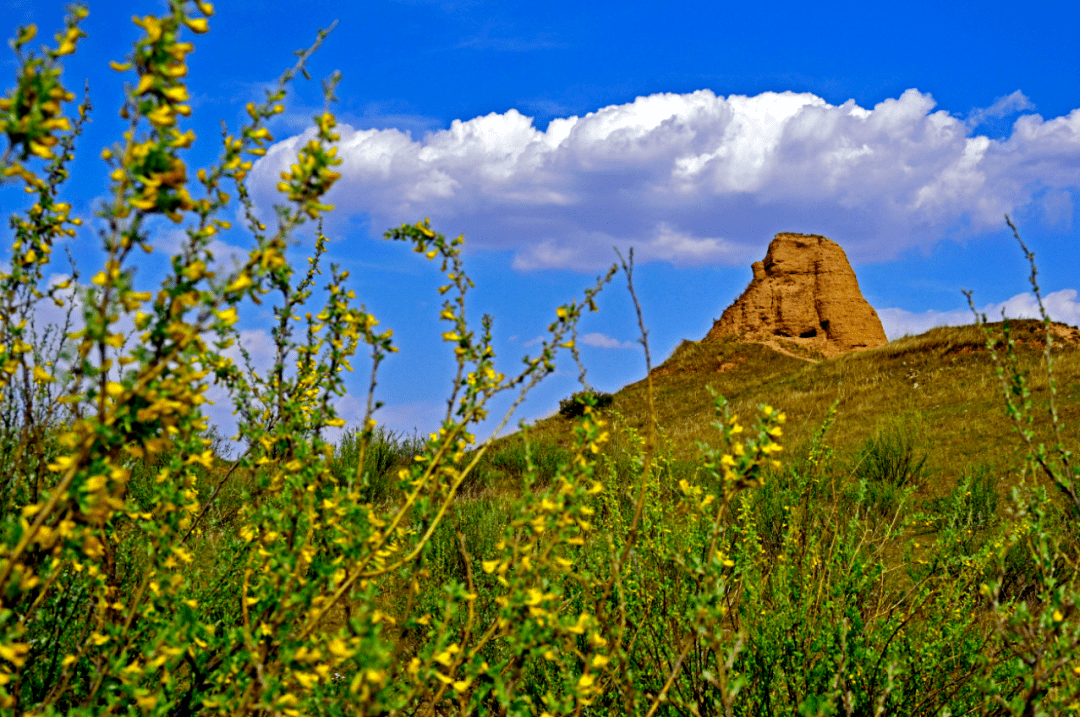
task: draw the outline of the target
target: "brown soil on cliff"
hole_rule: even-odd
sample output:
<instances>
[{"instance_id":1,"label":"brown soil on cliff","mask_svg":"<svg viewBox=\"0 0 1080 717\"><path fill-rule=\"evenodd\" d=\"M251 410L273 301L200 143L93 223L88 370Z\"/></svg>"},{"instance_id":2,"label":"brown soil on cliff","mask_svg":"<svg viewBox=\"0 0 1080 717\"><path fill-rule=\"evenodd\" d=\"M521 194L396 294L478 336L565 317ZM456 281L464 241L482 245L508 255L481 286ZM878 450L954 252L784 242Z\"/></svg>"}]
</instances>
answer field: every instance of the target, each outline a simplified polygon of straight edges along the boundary
<instances>
[{"instance_id":1,"label":"brown soil on cliff","mask_svg":"<svg viewBox=\"0 0 1080 717\"><path fill-rule=\"evenodd\" d=\"M887 340L878 315L862 295L855 275L842 248L833 241L818 235L780 233L772 240L764 260L753 264L754 277L745 291L723 314L704 339L714 341L730 336L745 342L762 342L785 353L810 359L833 356L883 345Z\"/></svg>"}]
</instances>

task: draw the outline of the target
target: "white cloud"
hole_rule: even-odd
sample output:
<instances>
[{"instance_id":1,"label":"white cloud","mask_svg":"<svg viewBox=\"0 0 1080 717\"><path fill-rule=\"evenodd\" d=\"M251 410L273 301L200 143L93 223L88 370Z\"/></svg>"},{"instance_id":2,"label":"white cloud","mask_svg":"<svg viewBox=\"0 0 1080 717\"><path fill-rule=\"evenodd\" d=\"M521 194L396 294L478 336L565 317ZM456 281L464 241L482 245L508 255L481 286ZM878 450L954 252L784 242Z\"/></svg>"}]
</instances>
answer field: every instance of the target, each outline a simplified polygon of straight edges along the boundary
<instances>
[{"instance_id":1,"label":"white cloud","mask_svg":"<svg viewBox=\"0 0 1080 717\"><path fill-rule=\"evenodd\" d=\"M214 257L215 269L220 272L226 272L242 266L249 256L249 250L229 244L219 238L213 238L206 247ZM184 251L190 241L185 229L171 227L157 234L155 238L155 242L157 249L170 256L176 255Z\"/></svg>"},{"instance_id":2,"label":"white cloud","mask_svg":"<svg viewBox=\"0 0 1080 717\"><path fill-rule=\"evenodd\" d=\"M632 349L639 345L634 342L628 340L623 342L602 333L593 332L584 335L579 338L581 344L592 347L606 349Z\"/></svg>"},{"instance_id":3,"label":"white cloud","mask_svg":"<svg viewBox=\"0 0 1080 717\"><path fill-rule=\"evenodd\" d=\"M531 37L507 36L498 36L497 32L498 28L488 27L478 34L463 40L454 47L458 49L493 50L499 52L529 52L537 50L562 49L566 48L567 44L548 33L540 33ZM493 37L493 28L495 32Z\"/></svg>"},{"instance_id":4,"label":"white cloud","mask_svg":"<svg viewBox=\"0 0 1080 717\"><path fill-rule=\"evenodd\" d=\"M374 417L378 423L393 431L409 436L435 430L445 417L446 409L446 404L438 402L415 402L403 404L392 404L384 406L376 412Z\"/></svg>"},{"instance_id":5,"label":"white cloud","mask_svg":"<svg viewBox=\"0 0 1080 717\"><path fill-rule=\"evenodd\" d=\"M1018 89L1009 95L998 98L990 107L973 110L966 121L967 126L973 129L989 119L998 119L1021 111L1034 109L1035 105Z\"/></svg>"},{"instance_id":6,"label":"white cloud","mask_svg":"<svg viewBox=\"0 0 1080 717\"><path fill-rule=\"evenodd\" d=\"M932 328L943 326L958 326L974 323L974 317L969 309L957 309L945 312L932 310L920 313L911 312L897 308L887 308L877 310L887 337L891 340L908 335L918 335Z\"/></svg>"},{"instance_id":7,"label":"white cloud","mask_svg":"<svg viewBox=\"0 0 1080 717\"><path fill-rule=\"evenodd\" d=\"M877 310L889 340L908 335L917 335L937 326L956 326L974 323L974 316L968 308L946 311L930 311L915 313L896 308L888 308ZM1009 318L1041 318L1034 294L1024 293L1015 296L1001 303L990 304L978 310L990 321L999 321L1003 315ZM1044 296L1044 306L1052 320L1076 326L1080 324L1080 302L1077 297L1078 293L1076 289L1064 289Z\"/></svg>"},{"instance_id":8,"label":"white cloud","mask_svg":"<svg viewBox=\"0 0 1080 717\"><path fill-rule=\"evenodd\" d=\"M656 94L580 116L554 119L543 132L516 109L463 121L418 139L396 129L358 130L342 125L339 151L343 176L329 197L345 214L365 214L378 229L429 216L447 234L465 233L471 246L514 251L514 267L523 270L550 267L589 269L611 261L611 246L635 246L639 259L678 263L742 265L758 257L777 231L819 232L840 242L854 261L886 260L910 248L929 246L959 227L971 233L1002 227L1003 215L1031 205L1056 222L1071 221L1072 192L1080 183L1080 110L1048 121L1037 115L1020 116L1007 139L973 136L967 123L935 108L933 97L911 89L868 110L849 101L837 107L812 94L780 93L723 97L704 90L688 94ZM252 172L253 191L263 207L277 200L274 186L310 133L277 142ZM1015 93L980 111L987 117L1027 106L1027 99Z\"/></svg>"}]
</instances>

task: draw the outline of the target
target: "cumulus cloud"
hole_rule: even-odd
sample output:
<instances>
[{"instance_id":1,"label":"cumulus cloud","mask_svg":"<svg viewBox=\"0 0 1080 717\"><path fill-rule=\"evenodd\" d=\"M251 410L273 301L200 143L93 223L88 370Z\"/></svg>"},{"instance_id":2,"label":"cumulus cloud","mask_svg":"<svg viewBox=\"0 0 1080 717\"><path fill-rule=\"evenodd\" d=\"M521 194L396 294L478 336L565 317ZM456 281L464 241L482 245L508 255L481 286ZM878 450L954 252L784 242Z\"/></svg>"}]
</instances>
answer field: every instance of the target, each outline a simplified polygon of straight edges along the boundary
<instances>
[{"instance_id":1,"label":"cumulus cloud","mask_svg":"<svg viewBox=\"0 0 1080 717\"><path fill-rule=\"evenodd\" d=\"M972 111L966 121L968 127L973 128L978 126L990 119L999 119L1024 110L1033 110L1035 107L1028 97L1018 90L1009 95L999 98L990 106Z\"/></svg>"},{"instance_id":2,"label":"cumulus cloud","mask_svg":"<svg viewBox=\"0 0 1080 717\"><path fill-rule=\"evenodd\" d=\"M929 246L961 227L969 233L1001 228L1003 214L1031 206L1055 221L1071 221L1072 193L1080 183L1080 110L1049 120L1033 114L1018 117L1008 138L973 135L969 123L936 109L933 97L913 89L866 110L852 101L836 106L813 94L788 92L722 97L706 90L685 94L655 94L579 116L554 119L543 131L516 109L463 121L418 139L397 129L358 130L343 124L339 146L342 177L329 198L346 214L364 215L376 229L429 216L446 233L465 233L471 246L512 251L516 269L562 268L591 269L611 260L611 246L635 246L638 258L688 265L743 265L757 258L776 231L820 232L840 242L855 262L887 260L908 249ZM262 207L275 201L278 178L311 132L276 143L252 172L252 187ZM1031 105L1022 94L1014 93L982 111L980 117L999 116Z\"/></svg>"},{"instance_id":3,"label":"cumulus cloud","mask_svg":"<svg viewBox=\"0 0 1080 717\"><path fill-rule=\"evenodd\" d=\"M214 270L221 272L226 272L242 266L249 256L249 250L226 243L219 238L212 238L207 247L214 259ZM178 228L172 227L158 234L156 241L159 250L168 255L172 256L183 252L189 240L185 231Z\"/></svg>"},{"instance_id":4,"label":"cumulus cloud","mask_svg":"<svg viewBox=\"0 0 1080 717\"><path fill-rule=\"evenodd\" d=\"M423 401L403 404L392 404L384 406L374 415L379 424L394 432L409 436L429 431L438 426L445 416L446 404L432 401L428 402ZM363 417L361 412L357 418Z\"/></svg>"},{"instance_id":5,"label":"cumulus cloud","mask_svg":"<svg viewBox=\"0 0 1080 717\"><path fill-rule=\"evenodd\" d=\"M631 341L620 341L602 333L594 332L585 334L579 338L579 342L584 345L596 348L609 349L631 349L639 345Z\"/></svg>"},{"instance_id":6,"label":"cumulus cloud","mask_svg":"<svg viewBox=\"0 0 1080 717\"><path fill-rule=\"evenodd\" d=\"M967 308L948 311L930 311L915 313L896 308L886 308L877 311L889 340L908 335L917 335L937 326L956 326L974 323L973 313ZM1041 318L1036 298L1033 294L1023 293L1000 303L988 305L978 310L990 321L1000 320L1003 315L1008 318ZM1076 326L1080 324L1080 303L1076 289L1064 289L1044 296L1044 306L1052 320Z\"/></svg>"}]
</instances>

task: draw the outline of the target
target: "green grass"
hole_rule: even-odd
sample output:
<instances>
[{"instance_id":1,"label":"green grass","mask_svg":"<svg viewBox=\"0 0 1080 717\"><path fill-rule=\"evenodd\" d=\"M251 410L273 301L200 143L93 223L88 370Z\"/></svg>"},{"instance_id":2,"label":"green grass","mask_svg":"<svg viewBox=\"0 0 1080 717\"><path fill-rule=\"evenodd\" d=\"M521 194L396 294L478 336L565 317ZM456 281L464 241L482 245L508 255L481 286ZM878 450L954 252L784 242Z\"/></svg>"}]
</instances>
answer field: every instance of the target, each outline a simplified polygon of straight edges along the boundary
<instances>
[{"instance_id":1,"label":"green grass","mask_svg":"<svg viewBox=\"0 0 1080 717\"><path fill-rule=\"evenodd\" d=\"M839 453L852 456L866 444L902 422L925 454L921 470L934 478L918 482L916 494L929 498L945 496L973 465L984 465L988 470L1009 473L1018 465L1020 445L1004 410L1001 389L983 331L975 326L937 328L918 336L902 338L873 350L812 362L790 357L760 345L733 341L703 342L684 341L653 373L658 424L674 457L687 460L694 458L698 443L711 437L712 403L709 387L727 398L736 414L749 417L761 403L786 411L785 448L788 455L799 455L835 403L838 413L827 442ZM1080 440L1080 347L1059 342L1054 349L1060 415L1066 428L1066 444ZM1039 322L1017 321L1011 323L1021 368L1027 372L1034 406L1044 405L1048 395ZM610 412L640 431L645 426L647 411L645 380L628 385L616 393ZM540 421L532 430L533 437L564 445L568 440L570 422L558 416ZM1046 420L1036 427L1041 440L1050 441Z\"/></svg>"},{"instance_id":2,"label":"green grass","mask_svg":"<svg viewBox=\"0 0 1080 717\"><path fill-rule=\"evenodd\" d=\"M339 484L358 482L364 500L379 503L388 498L397 482L396 474L399 469L408 465L423 448L423 440L417 436L408 436L379 426L375 430L367 447L362 470L357 471L361 442L359 431L348 431L342 436L330 465L331 473Z\"/></svg>"},{"instance_id":3,"label":"green grass","mask_svg":"<svg viewBox=\"0 0 1080 717\"><path fill-rule=\"evenodd\" d=\"M661 437L635 548L617 598L635 618L625 662L641 695L663 688L664 669L690 644L683 672L670 688L671 707L658 714L724 714L712 676L740 635L730 672L747 677L729 714L844 714L843 700L850 699L858 715L879 704L892 715L978 709L987 679L1013 690L1020 678L1009 661L986 669L992 613L979 595L981 583L1000 581L1000 598L1042 609L1043 568L1022 541L999 549L1010 528L1010 490L1017 480L1016 437L1005 419L997 380L981 333L967 326L901 339L877 350L811 363L754 344L686 342L653 373ZM558 415L495 443L482 457L420 558L419 571L384 577L370 588L385 614L430 614L461 630L465 614L446 612L449 591L474 585L476 614L486 620L497 614L500 586L480 568L517 529L529 503L554 494L573 459L570 442L573 421ZM723 585L724 607L716 634L696 634L692 617L702 606L693 566L706 557L706 525L694 519L679 486L684 482L714 491L699 445L719 443L710 386L730 399L732 409L749 422L758 404L767 402L788 413L783 467L764 471L762 487L740 493L723 515L720 548L732 563ZM644 381L625 387L601 413L610 432L596 470L606 489L593 503L599 538L567 553L585 572L609 570L608 536L623 541L635 511L644 422ZM360 435L347 432L328 465L336 483L359 486L365 500L377 505L399 493L397 474L423 448L422 439L378 429L358 470ZM206 599L231 604L216 594L229 586L230 519L242 502L251 477L236 472L203 522L204 538L197 543L198 585ZM1077 418L1077 348L1056 351L1060 410L1067 420ZM521 691L540 701L558 674L539 657L524 664ZM1029 375L1036 403L1046 393L1037 368L1042 355L1031 334L1021 331L1020 362ZM402 625L385 632L388 647L403 654L422 649L426 634ZM589 714L633 714L637 708L614 692L600 697ZM345 629L366 604L359 599L345 602L328 621L329 629ZM563 610L575 613L597 597L567 584ZM158 472L163 458L137 467L130 486L136 495ZM1045 519L1054 533L1074 541L1076 529L1058 512ZM217 466L199 477L201 495L214 491L223 473ZM838 414L820 445L811 444L833 404ZM485 659L500 660L502 646L493 646Z\"/></svg>"}]
</instances>

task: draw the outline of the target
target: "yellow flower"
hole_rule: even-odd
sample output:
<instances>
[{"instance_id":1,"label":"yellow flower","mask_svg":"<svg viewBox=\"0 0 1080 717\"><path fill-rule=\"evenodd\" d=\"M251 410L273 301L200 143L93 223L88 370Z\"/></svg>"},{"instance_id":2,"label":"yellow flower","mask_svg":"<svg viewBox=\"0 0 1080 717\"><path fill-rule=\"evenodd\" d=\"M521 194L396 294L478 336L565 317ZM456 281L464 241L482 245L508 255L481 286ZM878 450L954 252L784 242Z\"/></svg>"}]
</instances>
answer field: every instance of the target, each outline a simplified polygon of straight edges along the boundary
<instances>
[{"instance_id":1,"label":"yellow flower","mask_svg":"<svg viewBox=\"0 0 1080 717\"><path fill-rule=\"evenodd\" d=\"M84 485L84 489L88 492L92 493L100 490L107 486L107 477L100 474L89 477Z\"/></svg>"},{"instance_id":2,"label":"yellow flower","mask_svg":"<svg viewBox=\"0 0 1080 717\"><path fill-rule=\"evenodd\" d=\"M73 458L69 456L60 456L55 459L55 461L47 466L51 470L55 472L60 472L65 470L71 466L74 462Z\"/></svg>"},{"instance_id":3,"label":"yellow flower","mask_svg":"<svg viewBox=\"0 0 1080 717\"><path fill-rule=\"evenodd\" d=\"M43 159L52 159L54 156L50 148L32 139L29 144L29 148L31 153Z\"/></svg>"},{"instance_id":4,"label":"yellow flower","mask_svg":"<svg viewBox=\"0 0 1080 717\"><path fill-rule=\"evenodd\" d=\"M146 119L150 120L150 124L157 127L166 127L171 126L176 123L176 119L173 115L173 108L167 105L160 105L146 113Z\"/></svg>"},{"instance_id":5,"label":"yellow flower","mask_svg":"<svg viewBox=\"0 0 1080 717\"><path fill-rule=\"evenodd\" d=\"M151 692L147 694L135 697L137 704L143 711L148 711L152 709L156 706L158 699L157 694Z\"/></svg>"},{"instance_id":6,"label":"yellow flower","mask_svg":"<svg viewBox=\"0 0 1080 717\"><path fill-rule=\"evenodd\" d=\"M24 44L32 40L36 36L37 32L36 24L31 24L22 29L22 33L15 42L19 45Z\"/></svg>"},{"instance_id":7,"label":"yellow flower","mask_svg":"<svg viewBox=\"0 0 1080 717\"><path fill-rule=\"evenodd\" d=\"M227 287L226 291L231 293L234 292L239 292L251 287L253 283L250 277L245 273L241 273L234 282Z\"/></svg>"},{"instance_id":8,"label":"yellow flower","mask_svg":"<svg viewBox=\"0 0 1080 717\"><path fill-rule=\"evenodd\" d=\"M48 129L57 129L65 131L71 131L70 121L65 117L51 118L42 124Z\"/></svg>"},{"instance_id":9,"label":"yellow flower","mask_svg":"<svg viewBox=\"0 0 1080 717\"><path fill-rule=\"evenodd\" d=\"M147 34L147 39L151 44L161 38L162 32L161 25L157 18L152 16L147 16L143 18L133 17L132 20L134 24L144 28Z\"/></svg>"},{"instance_id":10,"label":"yellow flower","mask_svg":"<svg viewBox=\"0 0 1080 717\"><path fill-rule=\"evenodd\" d=\"M186 268L183 271L184 276L190 280L195 281L201 279L205 274L206 264L200 260L196 260Z\"/></svg>"},{"instance_id":11,"label":"yellow flower","mask_svg":"<svg viewBox=\"0 0 1080 717\"><path fill-rule=\"evenodd\" d=\"M23 643L14 643L9 645L0 645L0 657L12 663L17 667L21 667L25 661L25 654L29 651L30 645Z\"/></svg>"},{"instance_id":12,"label":"yellow flower","mask_svg":"<svg viewBox=\"0 0 1080 717\"><path fill-rule=\"evenodd\" d=\"M175 102L183 102L189 100L189 94L184 86L180 85L175 87L170 88L163 91L165 97Z\"/></svg>"},{"instance_id":13,"label":"yellow flower","mask_svg":"<svg viewBox=\"0 0 1080 717\"><path fill-rule=\"evenodd\" d=\"M140 80L133 93L136 96L140 96L152 89L153 89L155 78L152 74L144 74L140 76Z\"/></svg>"},{"instance_id":14,"label":"yellow flower","mask_svg":"<svg viewBox=\"0 0 1080 717\"><path fill-rule=\"evenodd\" d=\"M175 121L173 110L167 105L160 105L149 112L145 116L155 127L165 127L173 125Z\"/></svg>"},{"instance_id":15,"label":"yellow flower","mask_svg":"<svg viewBox=\"0 0 1080 717\"><path fill-rule=\"evenodd\" d=\"M74 53L76 49L75 44L66 38L53 54L58 57L68 55Z\"/></svg>"},{"instance_id":16,"label":"yellow flower","mask_svg":"<svg viewBox=\"0 0 1080 717\"><path fill-rule=\"evenodd\" d=\"M34 380L40 383L47 383L53 381L53 376L46 372L39 366L35 366L33 372Z\"/></svg>"},{"instance_id":17,"label":"yellow flower","mask_svg":"<svg viewBox=\"0 0 1080 717\"><path fill-rule=\"evenodd\" d=\"M168 144L175 148L189 148L195 140L196 136L194 132L190 130L178 135Z\"/></svg>"},{"instance_id":18,"label":"yellow flower","mask_svg":"<svg viewBox=\"0 0 1080 717\"><path fill-rule=\"evenodd\" d=\"M156 199L134 199L129 200L130 204L138 209L147 210L153 209L156 205Z\"/></svg>"},{"instance_id":19,"label":"yellow flower","mask_svg":"<svg viewBox=\"0 0 1080 717\"><path fill-rule=\"evenodd\" d=\"M216 312L217 317L228 326L235 324L238 320L237 312L235 307L230 307L230 308L222 311Z\"/></svg>"}]
</instances>

